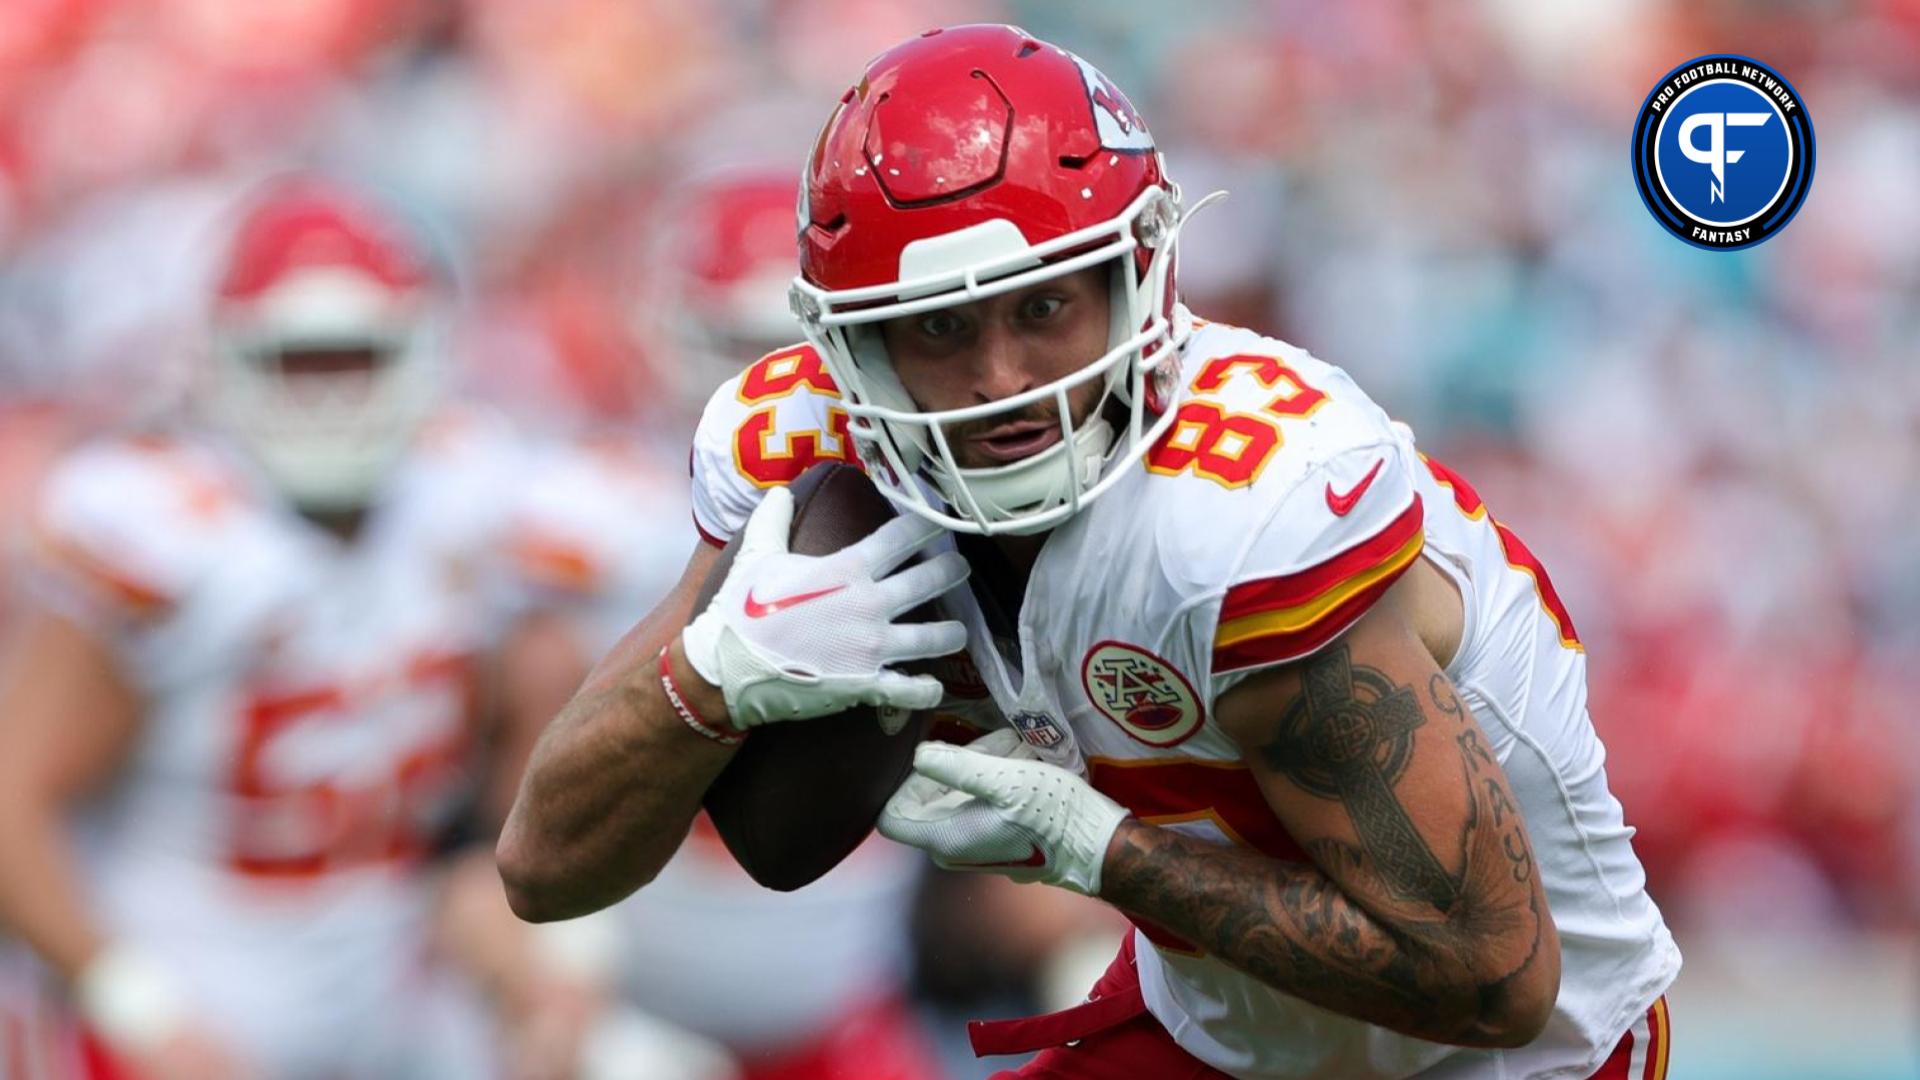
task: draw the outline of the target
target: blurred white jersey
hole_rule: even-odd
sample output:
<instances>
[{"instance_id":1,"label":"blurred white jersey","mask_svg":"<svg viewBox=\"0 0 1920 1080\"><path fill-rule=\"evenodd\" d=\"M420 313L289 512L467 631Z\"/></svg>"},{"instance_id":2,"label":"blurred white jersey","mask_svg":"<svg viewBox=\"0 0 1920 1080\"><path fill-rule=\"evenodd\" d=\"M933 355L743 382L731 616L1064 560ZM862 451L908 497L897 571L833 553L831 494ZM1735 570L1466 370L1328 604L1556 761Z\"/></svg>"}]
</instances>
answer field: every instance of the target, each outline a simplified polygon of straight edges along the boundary
<instances>
[{"instance_id":1,"label":"blurred white jersey","mask_svg":"<svg viewBox=\"0 0 1920 1080\"><path fill-rule=\"evenodd\" d=\"M921 862L916 853L875 836L820 880L793 892L776 892L756 884L740 869L703 813L681 849L654 880L616 908L624 930L620 977L627 999L649 1013L712 1037L741 1052L771 1051L822 1035L838 1018L901 993L907 973L908 917Z\"/></svg>"},{"instance_id":2,"label":"blurred white jersey","mask_svg":"<svg viewBox=\"0 0 1920 1080\"><path fill-rule=\"evenodd\" d=\"M686 495L678 456L621 438L597 435L543 440L530 444L523 456L529 482L513 501L505 521L503 549L510 560L503 576L517 594L517 606L564 614L583 652L597 660L676 584L694 544L685 529Z\"/></svg>"},{"instance_id":3,"label":"blurred white jersey","mask_svg":"<svg viewBox=\"0 0 1920 1080\"><path fill-rule=\"evenodd\" d=\"M80 449L51 475L31 531L38 592L111 645L145 706L139 735L114 785L82 821L81 841L98 916L110 933L154 954L184 985L198 1014L272 1077L472 1076L478 1062L431 1058L445 998L424 959L432 900L424 857L470 796L475 661L495 633L494 607L483 596L484 560L510 454L501 434L481 418L460 417L431 427L349 545L300 517L219 445L181 438L111 441Z\"/></svg>"},{"instance_id":4,"label":"blurred white jersey","mask_svg":"<svg viewBox=\"0 0 1920 1080\"><path fill-rule=\"evenodd\" d=\"M1155 927L1140 927L1138 963L1147 1006L1186 1051L1224 1072L1246 1078L1585 1077L1674 979L1680 957L1654 904L1602 768L1604 751L1585 712L1585 656L1542 568L1512 534L1492 520L1466 483L1416 452L1412 440L1341 371L1289 345L1242 329L1197 323L1182 353L1185 390L1174 426L1113 490L1051 533L1032 572L1014 639L996 639L973 593L961 590L942 601L970 627L970 652L992 696L1020 734L1050 760L1078 771L1144 821L1297 862L1308 858L1273 816L1232 739L1213 722L1213 703L1249 672L1308 656L1352 624L1416 559L1425 558L1459 586L1466 610L1461 647L1445 670L1486 731L1521 803L1563 949L1562 984L1547 1031L1526 1049L1488 1052L1426 1042L1334 1013L1268 987ZM716 395L696 444L696 513L705 532L735 529L758 498L753 465L771 449L842 448L843 418L829 380L777 401L772 426L740 420L727 394Z\"/></svg>"},{"instance_id":5,"label":"blurred white jersey","mask_svg":"<svg viewBox=\"0 0 1920 1080\"><path fill-rule=\"evenodd\" d=\"M610 912L620 938L615 972L627 1000L648 1013L745 1050L774 1049L817 1036L841 1014L897 992L904 978L907 910L920 863L913 853L876 837L836 869L806 888L783 894L758 886L738 867L703 814L685 843L652 882ZM609 441L556 446L538 460L546 492L521 504L511 529L521 579L550 582L549 606L571 591L578 599L576 628L597 657L672 588L686 564L693 542L686 529L688 507L684 474L657 466L658 457Z\"/></svg>"}]
</instances>

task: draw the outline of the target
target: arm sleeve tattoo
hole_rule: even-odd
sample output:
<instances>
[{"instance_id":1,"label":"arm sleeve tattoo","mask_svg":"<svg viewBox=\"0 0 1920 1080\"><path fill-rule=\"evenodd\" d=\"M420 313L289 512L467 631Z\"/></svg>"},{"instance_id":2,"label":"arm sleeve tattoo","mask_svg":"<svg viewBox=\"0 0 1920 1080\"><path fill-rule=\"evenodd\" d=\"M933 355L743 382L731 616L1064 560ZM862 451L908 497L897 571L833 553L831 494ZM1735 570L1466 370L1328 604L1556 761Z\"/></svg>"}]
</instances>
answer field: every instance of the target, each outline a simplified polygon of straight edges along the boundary
<instances>
[{"instance_id":1,"label":"arm sleeve tattoo","mask_svg":"<svg viewBox=\"0 0 1920 1080\"><path fill-rule=\"evenodd\" d=\"M1337 804L1346 827L1300 838L1313 863L1288 863L1128 820L1109 852L1103 897L1200 944L1208 953L1277 988L1335 1011L1422 1038L1466 1044L1496 1044L1518 987L1538 984L1547 968L1557 972L1557 943L1534 870L1530 842L1503 773L1445 676L1435 671L1424 688L1397 683L1381 670L1355 663L1344 641L1303 662L1297 692L1254 752L1268 773L1311 799ZM1415 754L1423 754L1426 776L1443 775L1459 827L1421 829L1421 807L1408 804Z\"/></svg>"}]
</instances>

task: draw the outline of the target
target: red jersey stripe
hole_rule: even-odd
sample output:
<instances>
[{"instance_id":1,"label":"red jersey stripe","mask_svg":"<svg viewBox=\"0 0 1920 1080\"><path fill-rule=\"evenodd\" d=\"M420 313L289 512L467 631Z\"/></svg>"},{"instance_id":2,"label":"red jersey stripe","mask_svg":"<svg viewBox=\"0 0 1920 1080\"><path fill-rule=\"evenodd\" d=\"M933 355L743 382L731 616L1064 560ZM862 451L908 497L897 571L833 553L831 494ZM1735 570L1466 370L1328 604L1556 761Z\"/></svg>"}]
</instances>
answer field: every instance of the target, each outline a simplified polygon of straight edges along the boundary
<instances>
[{"instance_id":1,"label":"red jersey stripe","mask_svg":"<svg viewBox=\"0 0 1920 1080\"><path fill-rule=\"evenodd\" d=\"M1279 609L1303 606L1357 575L1377 567L1397 553L1412 537L1421 533L1424 520L1421 500L1416 494L1409 506L1396 518L1372 537L1317 565L1294 573L1244 582L1229 588L1223 602L1219 621L1223 624L1245 616Z\"/></svg>"},{"instance_id":2,"label":"red jersey stripe","mask_svg":"<svg viewBox=\"0 0 1920 1080\"><path fill-rule=\"evenodd\" d=\"M1239 640L1229 645L1216 647L1213 654L1213 671L1218 674L1254 667L1291 661L1310 654L1351 626L1392 584L1411 565L1420 548L1414 545L1407 558L1370 583L1346 596L1332 610L1301 630L1290 632L1277 632Z\"/></svg>"}]
</instances>

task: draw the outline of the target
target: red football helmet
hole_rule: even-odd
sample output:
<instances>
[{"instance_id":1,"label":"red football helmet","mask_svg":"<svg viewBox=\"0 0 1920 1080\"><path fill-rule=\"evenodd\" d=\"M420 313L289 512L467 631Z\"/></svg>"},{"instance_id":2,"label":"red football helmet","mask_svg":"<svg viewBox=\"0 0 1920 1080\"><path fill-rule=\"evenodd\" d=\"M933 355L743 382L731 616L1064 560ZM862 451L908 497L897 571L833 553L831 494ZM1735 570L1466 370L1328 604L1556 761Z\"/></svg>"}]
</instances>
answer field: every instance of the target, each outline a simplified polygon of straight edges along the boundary
<instances>
[{"instance_id":1,"label":"red football helmet","mask_svg":"<svg viewBox=\"0 0 1920 1080\"><path fill-rule=\"evenodd\" d=\"M397 217L343 186L313 177L294 177L268 185L245 207L233 232L213 309L214 362L202 398L215 421L244 446L296 505L317 509L344 509L368 502L434 406L443 380L435 333L438 284L424 247Z\"/></svg>"},{"instance_id":2,"label":"red football helmet","mask_svg":"<svg viewBox=\"0 0 1920 1080\"><path fill-rule=\"evenodd\" d=\"M801 335L787 298L794 267L794 179L791 167L737 166L691 175L683 184L686 193L664 204L656 251L650 270L653 281L637 315L653 325L641 329L649 344L663 343L670 349L676 380L696 413L714 389L755 359L796 342Z\"/></svg>"},{"instance_id":3,"label":"red football helmet","mask_svg":"<svg viewBox=\"0 0 1920 1080\"><path fill-rule=\"evenodd\" d=\"M792 285L793 310L846 396L853 435L874 479L896 504L955 530L980 533L1041 531L1056 525L1111 486L1166 427L1187 320L1175 308L1175 252L1186 211L1143 122L1117 86L1081 58L1007 25L977 25L930 31L877 57L843 98L814 146L803 178L798 212L801 272ZM1106 354L1063 379L993 403L936 412L919 411L894 374L877 331L878 322L1007 292L1100 263L1112 264L1112 322ZM961 469L947 444L942 425L1014 412L1048 399L1058 406L1064 438L1029 458L994 468ZM1100 406L1076 424L1068 406L1068 390L1097 379L1106 387ZM915 476L929 480L946 506L928 498Z\"/></svg>"}]
</instances>

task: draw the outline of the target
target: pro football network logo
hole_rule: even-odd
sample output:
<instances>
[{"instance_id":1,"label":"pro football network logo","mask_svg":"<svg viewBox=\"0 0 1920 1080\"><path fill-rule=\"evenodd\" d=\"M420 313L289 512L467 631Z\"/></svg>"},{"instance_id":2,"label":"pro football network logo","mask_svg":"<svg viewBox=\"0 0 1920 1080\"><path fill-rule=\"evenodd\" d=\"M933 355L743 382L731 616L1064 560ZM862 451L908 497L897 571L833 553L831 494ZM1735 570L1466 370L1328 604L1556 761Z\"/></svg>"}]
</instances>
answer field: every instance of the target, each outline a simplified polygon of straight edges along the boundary
<instances>
[{"instance_id":1,"label":"pro football network logo","mask_svg":"<svg viewBox=\"0 0 1920 1080\"><path fill-rule=\"evenodd\" d=\"M1718 54L1695 58L1673 69L1652 89L1641 109L1633 132L1632 159L1636 185L1651 214L1669 231L1686 242L1710 250L1738 250L1758 244L1782 230L1804 202L1812 181L1815 155L1814 130L1804 102L1788 82L1768 66L1740 55Z\"/></svg>"},{"instance_id":2,"label":"pro football network logo","mask_svg":"<svg viewBox=\"0 0 1920 1080\"><path fill-rule=\"evenodd\" d=\"M1161 749L1183 742L1198 731L1205 714L1187 678L1167 661L1134 645L1106 640L1091 648L1082 663L1083 687L1093 705L1135 740Z\"/></svg>"}]
</instances>

